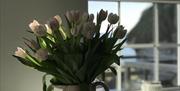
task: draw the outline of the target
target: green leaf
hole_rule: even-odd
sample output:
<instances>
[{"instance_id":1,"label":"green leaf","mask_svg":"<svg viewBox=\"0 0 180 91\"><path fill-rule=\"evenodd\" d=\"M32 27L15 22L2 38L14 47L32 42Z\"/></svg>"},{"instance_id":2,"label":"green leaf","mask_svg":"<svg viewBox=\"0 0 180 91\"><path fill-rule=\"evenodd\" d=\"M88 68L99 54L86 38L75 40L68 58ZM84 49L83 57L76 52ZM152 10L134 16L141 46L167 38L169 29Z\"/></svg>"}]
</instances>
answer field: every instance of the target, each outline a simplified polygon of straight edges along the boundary
<instances>
[{"instance_id":1,"label":"green leaf","mask_svg":"<svg viewBox=\"0 0 180 91\"><path fill-rule=\"evenodd\" d=\"M44 42L43 38L37 37L37 41L41 48L47 48L46 45L47 47L45 40Z\"/></svg>"},{"instance_id":2,"label":"green leaf","mask_svg":"<svg viewBox=\"0 0 180 91\"><path fill-rule=\"evenodd\" d=\"M92 46L90 41L88 44L88 49L84 56L84 62L80 69L79 70L76 74L82 82L83 81L84 81L87 74L88 65L91 65L93 63L91 62L96 60L93 60L92 61L93 55L93 53L95 53L97 46L98 48L99 43L95 44L95 47L94 48L90 47Z\"/></svg>"},{"instance_id":3,"label":"green leaf","mask_svg":"<svg viewBox=\"0 0 180 91\"><path fill-rule=\"evenodd\" d=\"M100 65L99 63L99 67L95 72L95 74L93 74L92 79L92 80L96 78L97 76L103 72L108 68L110 67L110 65L114 62L113 58L114 60L114 55L108 55L104 56L103 60L102 58Z\"/></svg>"},{"instance_id":4,"label":"green leaf","mask_svg":"<svg viewBox=\"0 0 180 91\"><path fill-rule=\"evenodd\" d=\"M114 62L118 65L120 65L120 57L122 57L115 54L113 55L115 55L113 61L114 59Z\"/></svg>"},{"instance_id":5,"label":"green leaf","mask_svg":"<svg viewBox=\"0 0 180 91\"><path fill-rule=\"evenodd\" d=\"M30 33L35 33L31 30L25 30Z\"/></svg>"},{"instance_id":6,"label":"green leaf","mask_svg":"<svg viewBox=\"0 0 180 91\"><path fill-rule=\"evenodd\" d=\"M60 79L62 79L58 81L62 83L67 83L67 82L64 76L60 74L55 70L50 69L43 67L35 67L35 69L37 69L39 71L44 72L48 74L50 74L55 77Z\"/></svg>"},{"instance_id":7,"label":"green leaf","mask_svg":"<svg viewBox=\"0 0 180 91\"><path fill-rule=\"evenodd\" d=\"M45 43L46 46L45 47L51 54L53 52L53 48L55 45L55 43L49 39L45 37L42 38L42 39Z\"/></svg>"},{"instance_id":8,"label":"green leaf","mask_svg":"<svg viewBox=\"0 0 180 91\"><path fill-rule=\"evenodd\" d=\"M47 45L48 43L50 47L50 45L55 45L54 41L53 41L46 37L42 37L43 39L46 43Z\"/></svg>"},{"instance_id":9,"label":"green leaf","mask_svg":"<svg viewBox=\"0 0 180 91\"><path fill-rule=\"evenodd\" d=\"M79 68L80 68L82 60L84 60L82 58L82 54L76 53L72 53L74 54L66 54L64 55L64 59L65 65L66 63L68 67L72 69L75 74L76 70L77 72Z\"/></svg>"},{"instance_id":10,"label":"green leaf","mask_svg":"<svg viewBox=\"0 0 180 91\"><path fill-rule=\"evenodd\" d=\"M54 34L55 37L55 42L58 44L64 44L64 40L62 35L61 34L59 28L58 30L54 30L53 36Z\"/></svg>"},{"instance_id":11,"label":"green leaf","mask_svg":"<svg viewBox=\"0 0 180 91\"><path fill-rule=\"evenodd\" d=\"M58 69L61 69L64 73L65 71L67 75L72 76L70 77L75 79L73 80L79 81L78 76L77 78L75 74L74 76L73 70L69 68L69 66L68 65L64 63L63 59L59 58L59 56L55 55L53 55L53 57L55 60L55 61L57 64Z\"/></svg>"},{"instance_id":12,"label":"green leaf","mask_svg":"<svg viewBox=\"0 0 180 91\"><path fill-rule=\"evenodd\" d=\"M67 24L70 30L72 27L72 26L66 15L65 16L65 17Z\"/></svg>"},{"instance_id":13,"label":"green leaf","mask_svg":"<svg viewBox=\"0 0 180 91\"><path fill-rule=\"evenodd\" d=\"M59 74L61 74L66 82L66 83L71 84L72 83L76 83L76 80L72 78L74 77L72 77L65 72L58 68L56 68Z\"/></svg>"},{"instance_id":14,"label":"green leaf","mask_svg":"<svg viewBox=\"0 0 180 91\"><path fill-rule=\"evenodd\" d=\"M126 42L127 38L126 37L123 41L116 45L115 46L115 50L114 48L113 53L118 51L121 50L121 46Z\"/></svg>"},{"instance_id":15,"label":"green leaf","mask_svg":"<svg viewBox=\"0 0 180 91\"><path fill-rule=\"evenodd\" d=\"M30 45L25 42L24 43L25 45L35 53L37 51L33 49Z\"/></svg>"},{"instance_id":16,"label":"green leaf","mask_svg":"<svg viewBox=\"0 0 180 91\"><path fill-rule=\"evenodd\" d=\"M94 58L89 59L92 60L91 64L90 62L87 68L88 68L90 69L87 69L87 73L86 71L87 75L88 80L86 81L91 82L91 78L95 73L97 69L99 69L102 58L103 58L102 55L98 54L96 54L92 57Z\"/></svg>"},{"instance_id":17,"label":"green leaf","mask_svg":"<svg viewBox=\"0 0 180 91\"><path fill-rule=\"evenodd\" d=\"M45 76L44 74L42 78L43 86L43 91L46 91L47 87L46 82L46 78L47 74L45 74Z\"/></svg>"},{"instance_id":18,"label":"green leaf","mask_svg":"<svg viewBox=\"0 0 180 91\"><path fill-rule=\"evenodd\" d=\"M117 72L115 68L110 66L111 67L109 67L112 72L116 75L117 75Z\"/></svg>"},{"instance_id":19,"label":"green leaf","mask_svg":"<svg viewBox=\"0 0 180 91\"><path fill-rule=\"evenodd\" d=\"M68 39L69 37L70 39L71 35L70 29L67 29L63 26L60 27L62 28L64 33L65 33Z\"/></svg>"},{"instance_id":20,"label":"green leaf","mask_svg":"<svg viewBox=\"0 0 180 91\"><path fill-rule=\"evenodd\" d=\"M26 59L24 59L20 57L14 55L12 56L18 59L18 61L19 61L23 64L30 67L36 67L37 65Z\"/></svg>"},{"instance_id":21,"label":"green leaf","mask_svg":"<svg viewBox=\"0 0 180 91\"><path fill-rule=\"evenodd\" d=\"M59 31L64 41L65 40L67 39L67 35L63 28L60 26L59 29Z\"/></svg>"},{"instance_id":22,"label":"green leaf","mask_svg":"<svg viewBox=\"0 0 180 91\"><path fill-rule=\"evenodd\" d=\"M105 49L104 49L107 53L111 53L110 52L113 48L117 40L118 39L113 38L109 38L104 41L104 45Z\"/></svg>"},{"instance_id":23,"label":"green leaf","mask_svg":"<svg viewBox=\"0 0 180 91\"><path fill-rule=\"evenodd\" d=\"M36 50L32 48L27 42L28 42L32 42L28 39L26 38L22 38L27 41L26 43L25 41L24 44L35 53L36 51ZM39 45L38 44L38 46L39 46Z\"/></svg>"},{"instance_id":24,"label":"green leaf","mask_svg":"<svg viewBox=\"0 0 180 91\"><path fill-rule=\"evenodd\" d=\"M41 66L40 61L38 60L27 52L28 55L26 56L27 60L28 60L37 65L37 66Z\"/></svg>"}]
</instances>

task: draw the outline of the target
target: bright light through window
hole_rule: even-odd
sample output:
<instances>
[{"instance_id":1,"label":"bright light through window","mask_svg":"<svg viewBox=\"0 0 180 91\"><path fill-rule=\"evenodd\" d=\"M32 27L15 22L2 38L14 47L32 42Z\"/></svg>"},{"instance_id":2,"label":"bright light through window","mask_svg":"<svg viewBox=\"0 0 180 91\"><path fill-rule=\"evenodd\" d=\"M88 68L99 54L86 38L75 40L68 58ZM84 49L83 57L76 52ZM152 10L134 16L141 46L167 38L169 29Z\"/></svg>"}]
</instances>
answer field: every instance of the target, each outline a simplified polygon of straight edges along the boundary
<instances>
[{"instance_id":1,"label":"bright light through window","mask_svg":"<svg viewBox=\"0 0 180 91\"><path fill-rule=\"evenodd\" d=\"M118 11L118 6L117 2L108 2L94 1L89 1L88 4L89 7L88 8L89 13L91 13L95 15L95 21L96 19L97 11L98 13L101 9L109 11L107 12L110 13L116 13L117 15ZM100 30L101 33L105 33L106 29L107 29L108 21L107 20L103 22Z\"/></svg>"},{"instance_id":2,"label":"bright light through window","mask_svg":"<svg viewBox=\"0 0 180 91\"><path fill-rule=\"evenodd\" d=\"M121 5L121 14L120 12L121 20L121 24L125 26L125 28L129 31L131 31L133 27L137 24L143 12L144 11L150 7L151 6L153 5L150 3L136 3L132 2L134 3L130 2L122 2Z\"/></svg>"},{"instance_id":3,"label":"bright light through window","mask_svg":"<svg viewBox=\"0 0 180 91\"><path fill-rule=\"evenodd\" d=\"M127 79L125 76L125 78L127 82L123 82L122 80L117 80L116 78L112 78L109 82L109 86L111 89L115 89L115 85L119 87L116 88L128 89L128 87L135 89L139 89L141 84L137 82L139 82L144 79L152 81L155 80L160 80L163 86L165 87L169 87L176 86L177 80L177 70L167 70L172 68L176 67L177 61L177 56L179 56L177 53L177 24L177 15L176 4L163 3L143 2L140 1L142 0L136 0L134 1L139 1L141 2L122 2L108 1L108 2L104 0L105 1L89 1L88 4L89 8L88 6L89 13L93 13L95 15L95 19L96 19L96 15L101 9L108 10L108 13L114 13L118 14L120 11L120 22L128 31L128 39L127 43L130 48L125 48L121 51L121 55L122 54L127 58L120 61L122 62L126 62L135 63L135 64L132 65L137 65L135 62L139 63L143 62L153 64L150 66L154 65L154 69L144 69L144 66L139 67L142 69L133 69L137 71L137 74L131 75ZM107 20L103 22L102 27L100 33L104 33L106 29L108 24ZM160 43L160 46L152 46L155 45L159 45ZM145 72L145 73L141 73L141 71ZM121 79L120 75L118 79ZM116 80L119 83L115 83ZM168 0L166 0L170 2L172 1ZM161 66L157 66L159 65L159 62ZM130 84L128 81L129 78ZM148 73L147 75L146 73L147 71ZM163 69L165 68L166 70ZM179 78L180 80L180 75ZM167 69L166 68L167 65Z\"/></svg>"},{"instance_id":4,"label":"bright light through window","mask_svg":"<svg viewBox=\"0 0 180 91\"><path fill-rule=\"evenodd\" d=\"M151 4L153 3L135 3L127 2L129 3L125 2L127 3L122 2L121 5L121 15L120 13L121 19L121 24L125 26L125 28L129 31L137 24L143 12L143 11L153 5ZM88 4L88 9L89 13L91 13L95 15L95 19L96 17L97 12L98 12L102 9L110 11L107 13L114 13L118 14L118 3L116 2L111 2L95 1L89 1ZM101 31L102 34L106 28L105 26L107 26L108 22L106 21L101 25L103 25Z\"/></svg>"}]
</instances>

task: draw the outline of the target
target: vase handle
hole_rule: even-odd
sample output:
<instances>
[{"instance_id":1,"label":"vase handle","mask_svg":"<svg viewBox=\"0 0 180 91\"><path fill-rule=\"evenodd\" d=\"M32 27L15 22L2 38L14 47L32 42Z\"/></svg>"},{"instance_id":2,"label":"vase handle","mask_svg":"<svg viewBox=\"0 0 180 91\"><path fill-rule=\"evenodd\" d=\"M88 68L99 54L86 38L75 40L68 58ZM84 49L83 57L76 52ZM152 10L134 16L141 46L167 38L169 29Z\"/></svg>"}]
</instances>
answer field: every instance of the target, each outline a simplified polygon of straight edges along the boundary
<instances>
[{"instance_id":1,"label":"vase handle","mask_svg":"<svg viewBox=\"0 0 180 91\"><path fill-rule=\"evenodd\" d=\"M94 82L93 85L95 87L99 85L100 85L106 90L104 91L109 91L109 89L107 85L105 83L101 82Z\"/></svg>"}]
</instances>

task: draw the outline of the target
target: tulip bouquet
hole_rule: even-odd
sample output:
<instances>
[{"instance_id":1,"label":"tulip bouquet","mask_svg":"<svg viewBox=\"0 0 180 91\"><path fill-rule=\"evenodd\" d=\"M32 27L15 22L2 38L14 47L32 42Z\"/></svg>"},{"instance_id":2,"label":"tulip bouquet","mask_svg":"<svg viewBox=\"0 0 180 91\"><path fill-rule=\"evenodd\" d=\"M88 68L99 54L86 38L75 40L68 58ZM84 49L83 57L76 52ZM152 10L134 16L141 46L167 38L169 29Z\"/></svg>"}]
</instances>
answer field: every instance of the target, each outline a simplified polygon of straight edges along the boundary
<instances>
[{"instance_id":1,"label":"tulip bouquet","mask_svg":"<svg viewBox=\"0 0 180 91\"><path fill-rule=\"evenodd\" d=\"M50 19L47 24L41 24L35 20L29 24L31 31L28 32L35 34L36 40L29 39L25 38L25 43L30 50L26 50L22 48L18 47L13 56L17 58L23 64L36 69L39 71L44 72L53 76L50 82L54 85L72 85L85 83L86 84L91 84L95 79L99 75L109 68L114 72L115 69L110 66L114 63L120 64L119 61L121 56L118 56L117 53L121 48L121 47L126 40L125 36L127 31L122 25L116 25L119 20L119 16L112 13L108 14L108 11L101 10L97 15L96 24L94 21L94 15L83 12L77 11L72 11L66 12L65 17L66 21L65 25L62 21L61 17L57 15ZM104 34L100 34L101 23L106 19L108 20L109 24L106 29ZM122 42L117 42L119 38Z\"/></svg>"}]
</instances>

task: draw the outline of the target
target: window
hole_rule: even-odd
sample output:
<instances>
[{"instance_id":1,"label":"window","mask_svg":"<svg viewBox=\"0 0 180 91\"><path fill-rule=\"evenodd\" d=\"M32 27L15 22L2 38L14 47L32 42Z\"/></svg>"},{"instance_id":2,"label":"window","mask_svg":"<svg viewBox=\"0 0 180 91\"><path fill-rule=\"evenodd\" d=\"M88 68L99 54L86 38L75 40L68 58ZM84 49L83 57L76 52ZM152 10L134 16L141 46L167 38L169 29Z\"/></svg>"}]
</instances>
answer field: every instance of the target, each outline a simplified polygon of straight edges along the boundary
<instances>
[{"instance_id":1,"label":"window","mask_svg":"<svg viewBox=\"0 0 180 91\"><path fill-rule=\"evenodd\" d=\"M89 0L89 13L96 14L101 9L107 10L110 12L116 13L120 15L121 24L125 26L128 30L129 35L128 37L129 39L126 46L122 52L128 58L124 59L126 65L121 65L125 67L118 68L118 78L108 78L111 79L110 84L113 84L112 89L116 87L117 90L126 89L129 85L133 85L125 83L130 81L138 83L140 81L146 79L146 80L161 81L164 87L180 86L180 0ZM125 76L128 75L120 72L124 70L130 70L133 75ZM123 69L129 67L131 69ZM145 66L139 66L143 64ZM130 78L132 80L126 80ZM151 68L153 70L148 70ZM103 23L106 24L106 22ZM139 86L134 86L137 87Z\"/></svg>"},{"instance_id":2,"label":"window","mask_svg":"<svg viewBox=\"0 0 180 91\"><path fill-rule=\"evenodd\" d=\"M89 13L91 13L95 15L95 19L96 21L96 16L97 12L99 12L102 8L102 6L104 10L107 10L112 12L113 13L114 13L118 14L118 4L115 2L110 2L96 1L89 1L88 6L89 8L88 9ZM106 19L102 24L101 30L100 31L101 33L105 33L107 31L105 31L108 24L108 22ZM104 7L105 6L107 7Z\"/></svg>"}]
</instances>

